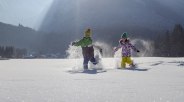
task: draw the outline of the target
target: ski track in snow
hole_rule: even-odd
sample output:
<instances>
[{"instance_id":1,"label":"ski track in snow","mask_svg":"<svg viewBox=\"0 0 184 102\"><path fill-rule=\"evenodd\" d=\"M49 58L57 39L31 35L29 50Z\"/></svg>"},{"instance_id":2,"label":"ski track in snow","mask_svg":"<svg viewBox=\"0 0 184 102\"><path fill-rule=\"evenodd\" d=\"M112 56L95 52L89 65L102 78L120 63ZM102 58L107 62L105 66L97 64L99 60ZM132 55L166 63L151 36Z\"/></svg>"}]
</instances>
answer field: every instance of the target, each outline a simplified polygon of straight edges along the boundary
<instances>
[{"instance_id":1,"label":"ski track in snow","mask_svg":"<svg viewBox=\"0 0 184 102\"><path fill-rule=\"evenodd\" d=\"M138 67L136 70L128 70L114 69L119 67L120 59L116 58L103 58L100 66L97 66L97 68L103 68L103 70L98 70L92 69L96 66L90 65L91 69L89 71L83 72L82 67L82 59L9 59L0 60L0 101L3 102L183 102L184 98L184 58L175 58L153 57L140 57L138 58L133 58L135 63L137 63Z\"/></svg>"}]
</instances>

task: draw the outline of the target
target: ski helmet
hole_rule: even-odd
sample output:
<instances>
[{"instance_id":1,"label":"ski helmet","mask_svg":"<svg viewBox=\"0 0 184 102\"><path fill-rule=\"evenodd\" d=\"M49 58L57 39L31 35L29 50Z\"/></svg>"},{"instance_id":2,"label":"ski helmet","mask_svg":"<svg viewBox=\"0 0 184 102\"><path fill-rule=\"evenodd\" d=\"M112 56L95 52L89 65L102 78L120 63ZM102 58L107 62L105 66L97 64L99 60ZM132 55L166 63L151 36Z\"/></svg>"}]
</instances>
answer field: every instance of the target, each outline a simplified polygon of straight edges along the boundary
<instances>
[{"instance_id":1,"label":"ski helmet","mask_svg":"<svg viewBox=\"0 0 184 102\"><path fill-rule=\"evenodd\" d=\"M124 32L121 36L121 38L127 38L128 33L126 32Z\"/></svg>"}]
</instances>

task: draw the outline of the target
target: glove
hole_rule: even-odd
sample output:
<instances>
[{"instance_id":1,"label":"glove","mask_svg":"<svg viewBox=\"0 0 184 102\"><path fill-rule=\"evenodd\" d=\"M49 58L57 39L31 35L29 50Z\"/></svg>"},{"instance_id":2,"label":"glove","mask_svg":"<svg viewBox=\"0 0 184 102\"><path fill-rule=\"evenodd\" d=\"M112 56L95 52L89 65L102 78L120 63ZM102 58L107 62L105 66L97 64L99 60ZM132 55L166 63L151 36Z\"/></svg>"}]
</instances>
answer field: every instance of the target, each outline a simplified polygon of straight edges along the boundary
<instances>
[{"instance_id":1,"label":"glove","mask_svg":"<svg viewBox=\"0 0 184 102\"><path fill-rule=\"evenodd\" d=\"M140 52L138 49L137 52Z\"/></svg>"},{"instance_id":2,"label":"glove","mask_svg":"<svg viewBox=\"0 0 184 102\"><path fill-rule=\"evenodd\" d=\"M72 42L71 44L73 47L76 43L77 42Z\"/></svg>"},{"instance_id":3,"label":"glove","mask_svg":"<svg viewBox=\"0 0 184 102\"><path fill-rule=\"evenodd\" d=\"M114 46L113 51L117 51L117 47L115 47Z\"/></svg>"}]
</instances>

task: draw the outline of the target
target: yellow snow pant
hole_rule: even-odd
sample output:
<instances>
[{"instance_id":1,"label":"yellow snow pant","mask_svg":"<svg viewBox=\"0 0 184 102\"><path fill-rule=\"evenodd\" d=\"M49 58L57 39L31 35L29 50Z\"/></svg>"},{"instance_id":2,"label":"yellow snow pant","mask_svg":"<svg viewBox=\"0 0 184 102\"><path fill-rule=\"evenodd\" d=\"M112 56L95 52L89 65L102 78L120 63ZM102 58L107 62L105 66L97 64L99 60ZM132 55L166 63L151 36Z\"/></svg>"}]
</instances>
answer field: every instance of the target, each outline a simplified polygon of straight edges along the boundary
<instances>
[{"instance_id":1,"label":"yellow snow pant","mask_svg":"<svg viewBox=\"0 0 184 102\"><path fill-rule=\"evenodd\" d=\"M122 57L121 66L121 68L125 68L126 67L126 63L130 64L134 63L133 62L130 57Z\"/></svg>"}]
</instances>

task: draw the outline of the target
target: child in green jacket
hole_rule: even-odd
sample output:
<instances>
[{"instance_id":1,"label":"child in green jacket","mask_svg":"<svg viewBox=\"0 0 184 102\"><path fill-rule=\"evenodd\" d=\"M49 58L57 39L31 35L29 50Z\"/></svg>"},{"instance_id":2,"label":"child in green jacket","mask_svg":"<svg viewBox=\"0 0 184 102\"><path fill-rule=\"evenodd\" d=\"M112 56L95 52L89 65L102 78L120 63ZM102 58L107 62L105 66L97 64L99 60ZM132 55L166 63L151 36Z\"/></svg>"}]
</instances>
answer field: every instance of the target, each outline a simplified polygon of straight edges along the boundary
<instances>
[{"instance_id":1,"label":"child in green jacket","mask_svg":"<svg viewBox=\"0 0 184 102\"><path fill-rule=\"evenodd\" d=\"M72 42L72 46L81 46L82 48L82 52L84 60L83 63L83 67L84 69L88 69L88 62L91 61L94 65L98 64L97 58L96 60L94 57L94 48L92 48L96 46L92 44L91 33L91 29L87 29L84 34L84 37L80 40L76 42ZM98 47L96 48L99 48L101 53L102 53L102 49Z\"/></svg>"}]
</instances>

